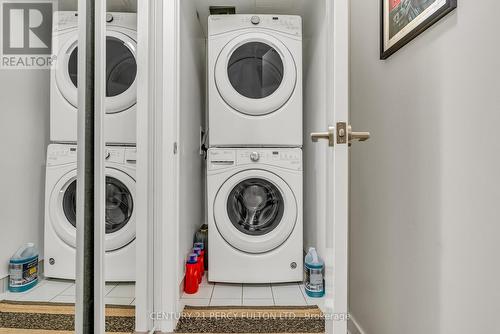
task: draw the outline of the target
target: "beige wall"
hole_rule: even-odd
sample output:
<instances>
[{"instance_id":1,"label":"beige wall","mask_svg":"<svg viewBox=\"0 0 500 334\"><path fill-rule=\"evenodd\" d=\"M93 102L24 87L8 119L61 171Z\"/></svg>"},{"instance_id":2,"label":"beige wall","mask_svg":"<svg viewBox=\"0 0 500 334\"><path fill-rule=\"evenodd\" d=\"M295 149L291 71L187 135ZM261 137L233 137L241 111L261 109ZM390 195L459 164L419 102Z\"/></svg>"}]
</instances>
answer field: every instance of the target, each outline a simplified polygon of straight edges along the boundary
<instances>
[{"instance_id":1,"label":"beige wall","mask_svg":"<svg viewBox=\"0 0 500 334\"><path fill-rule=\"evenodd\" d=\"M500 2L493 0L482 1L459 1L459 8L386 61L379 61L379 0L351 0L351 93L352 123L355 129L368 130L374 135L370 142L353 146L351 166L351 239L350 308L353 316L365 332L370 334L495 333L500 331L496 318L500 311L499 267L500 241L500 142L497 135L500 124L500 45L498 41Z\"/></svg>"}]
</instances>

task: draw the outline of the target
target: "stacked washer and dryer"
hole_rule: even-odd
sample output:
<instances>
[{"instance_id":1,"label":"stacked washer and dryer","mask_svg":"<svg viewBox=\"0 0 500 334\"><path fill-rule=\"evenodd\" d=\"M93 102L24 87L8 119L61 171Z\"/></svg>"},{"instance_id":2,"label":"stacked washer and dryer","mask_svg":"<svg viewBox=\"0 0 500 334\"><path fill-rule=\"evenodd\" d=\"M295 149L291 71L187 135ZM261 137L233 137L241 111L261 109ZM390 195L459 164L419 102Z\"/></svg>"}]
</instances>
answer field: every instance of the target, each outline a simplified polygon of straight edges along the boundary
<instances>
[{"instance_id":1,"label":"stacked washer and dryer","mask_svg":"<svg viewBox=\"0 0 500 334\"><path fill-rule=\"evenodd\" d=\"M299 16L271 15L217 15L209 17L208 34L209 96L209 128L210 132L207 168L208 215L209 229L209 281L235 283L272 283L302 281L303 276L303 216L302 209L303 173L302 162L303 114L302 91L302 22Z\"/></svg>"},{"instance_id":2,"label":"stacked washer and dryer","mask_svg":"<svg viewBox=\"0 0 500 334\"><path fill-rule=\"evenodd\" d=\"M107 13L106 68L106 111L104 128L106 145L106 210L105 264L107 281L135 281L135 247L136 225L135 217L136 129L137 17L135 13L114 13ZM76 231L77 125L77 120L78 18L76 12L61 12L54 13L53 26L53 44L57 59L51 71L50 144L47 151L44 252L45 261L44 270L46 277L66 279L75 279Z\"/></svg>"}]
</instances>

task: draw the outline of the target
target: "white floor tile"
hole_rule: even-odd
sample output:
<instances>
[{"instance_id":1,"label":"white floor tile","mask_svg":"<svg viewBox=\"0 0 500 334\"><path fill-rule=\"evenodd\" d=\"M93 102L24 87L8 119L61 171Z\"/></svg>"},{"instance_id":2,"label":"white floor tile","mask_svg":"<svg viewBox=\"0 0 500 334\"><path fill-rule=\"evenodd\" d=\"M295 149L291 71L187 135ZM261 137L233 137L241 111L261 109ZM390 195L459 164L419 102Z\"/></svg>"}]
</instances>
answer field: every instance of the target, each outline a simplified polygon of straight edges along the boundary
<instances>
[{"instance_id":1,"label":"white floor tile","mask_svg":"<svg viewBox=\"0 0 500 334\"><path fill-rule=\"evenodd\" d=\"M48 281L44 280L40 280L33 288L27 291L21 292L11 292L7 290L3 295L1 299L6 300L14 301L19 300L23 297L31 293L36 289L44 285Z\"/></svg>"},{"instance_id":2,"label":"white floor tile","mask_svg":"<svg viewBox=\"0 0 500 334\"><path fill-rule=\"evenodd\" d=\"M121 284L117 285L109 291L106 295L106 297L110 297L129 298L135 298L135 285L133 284Z\"/></svg>"},{"instance_id":3,"label":"white floor tile","mask_svg":"<svg viewBox=\"0 0 500 334\"><path fill-rule=\"evenodd\" d=\"M264 285L243 285L243 299L272 299L273 297L271 288L270 284L266 284Z\"/></svg>"},{"instance_id":4,"label":"white floor tile","mask_svg":"<svg viewBox=\"0 0 500 334\"><path fill-rule=\"evenodd\" d=\"M4 293L2 297L2 300L14 301L18 300L23 296L27 294L27 292L21 293L15 293L8 291Z\"/></svg>"},{"instance_id":5,"label":"white floor tile","mask_svg":"<svg viewBox=\"0 0 500 334\"><path fill-rule=\"evenodd\" d=\"M212 306L240 306L242 305L242 301L241 298L239 299L211 299L209 305Z\"/></svg>"},{"instance_id":6,"label":"white floor tile","mask_svg":"<svg viewBox=\"0 0 500 334\"><path fill-rule=\"evenodd\" d=\"M242 285L240 284L216 284L214 287L213 296L212 294L212 299L241 299L242 297Z\"/></svg>"},{"instance_id":7,"label":"white floor tile","mask_svg":"<svg viewBox=\"0 0 500 334\"><path fill-rule=\"evenodd\" d=\"M51 300L50 301L50 302L59 303L75 303L75 296L62 295L58 295L60 296L57 296Z\"/></svg>"},{"instance_id":8,"label":"white floor tile","mask_svg":"<svg viewBox=\"0 0 500 334\"><path fill-rule=\"evenodd\" d=\"M76 286L77 285L73 284L72 285L61 293L61 295L68 296L75 296L76 294ZM106 295L113 289L118 285L115 283L107 283L105 286L105 295Z\"/></svg>"},{"instance_id":9,"label":"white floor tile","mask_svg":"<svg viewBox=\"0 0 500 334\"><path fill-rule=\"evenodd\" d=\"M133 298L119 297L105 297L104 300L106 305L129 305L133 302Z\"/></svg>"},{"instance_id":10,"label":"white floor tile","mask_svg":"<svg viewBox=\"0 0 500 334\"><path fill-rule=\"evenodd\" d=\"M304 299L302 298L286 298L282 299L275 299L275 305L278 306L305 306L307 305Z\"/></svg>"},{"instance_id":11,"label":"white floor tile","mask_svg":"<svg viewBox=\"0 0 500 334\"><path fill-rule=\"evenodd\" d=\"M272 299L245 299L244 297L242 305L245 306L274 306L274 300Z\"/></svg>"},{"instance_id":12,"label":"white floor tile","mask_svg":"<svg viewBox=\"0 0 500 334\"><path fill-rule=\"evenodd\" d=\"M76 289L75 284L73 284L61 293L60 295L67 296L75 296L76 294Z\"/></svg>"},{"instance_id":13,"label":"white floor tile","mask_svg":"<svg viewBox=\"0 0 500 334\"><path fill-rule=\"evenodd\" d=\"M37 287L32 290L27 294L17 300L24 301L36 301L47 302L54 298L60 294L65 290L70 287L72 283L59 281L54 281L50 280L52 281L47 281L43 284Z\"/></svg>"},{"instance_id":14,"label":"white floor tile","mask_svg":"<svg viewBox=\"0 0 500 334\"><path fill-rule=\"evenodd\" d=\"M273 283L272 288L273 296L275 300L278 299L291 299L301 297L303 300L303 296L301 291L299 285L295 284L287 285L274 285Z\"/></svg>"},{"instance_id":15,"label":"white floor tile","mask_svg":"<svg viewBox=\"0 0 500 334\"><path fill-rule=\"evenodd\" d=\"M135 287L135 284L123 283L117 283L119 284L113 283L106 283L105 286L105 295L107 295L112 290L119 285L124 284L129 286L132 285ZM134 292L134 298L135 296L135 290Z\"/></svg>"},{"instance_id":16,"label":"white floor tile","mask_svg":"<svg viewBox=\"0 0 500 334\"><path fill-rule=\"evenodd\" d=\"M207 285L205 286L200 286L198 292L194 294L189 294L183 293L181 299L209 299L211 298L214 287L213 285Z\"/></svg>"},{"instance_id":17,"label":"white floor tile","mask_svg":"<svg viewBox=\"0 0 500 334\"><path fill-rule=\"evenodd\" d=\"M181 299L180 303L181 307L181 310L183 310L185 306L209 306L210 299L204 298L206 299L198 299L192 298L194 299Z\"/></svg>"},{"instance_id":18,"label":"white floor tile","mask_svg":"<svg viewBox=\"0 0 500 334\"><path fill-rule=\"evenodd\" d=\"M303 306L307 305L304 297L301 291L300 286L296 284L276 285L273 284L272 287L273 295L276 306Z\"/></svg>"}]
</instances>

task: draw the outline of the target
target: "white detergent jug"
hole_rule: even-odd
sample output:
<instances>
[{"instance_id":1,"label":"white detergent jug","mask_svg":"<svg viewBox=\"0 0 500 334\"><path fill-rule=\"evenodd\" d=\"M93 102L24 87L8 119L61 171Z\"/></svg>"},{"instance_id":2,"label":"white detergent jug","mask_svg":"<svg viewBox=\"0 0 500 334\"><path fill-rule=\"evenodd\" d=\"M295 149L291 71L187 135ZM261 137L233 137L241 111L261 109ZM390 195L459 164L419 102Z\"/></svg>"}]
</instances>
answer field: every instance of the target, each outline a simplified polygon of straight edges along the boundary
<instances>
[{"instance_id":1,"label":"white detergent jug","mask_svg":"<svg viewBox=\"0 0 500 334\"><path fill-rule=\"evenodd\" d=\"M21 292L29 290L38 283L38 262L39 254L33 243L28 243L19 249L11 258L9 264L9 291L14 292Z\"/></svg>"},{"instance_id":2,"label":"white detergent jug","mask_svg":"<svg viewBox=\"0 0 500 334\"><path fill-rule=\"evenodd\" d=\"M308 252L305 258L305 263L304 268L305 272L304 283L305 291L308 296L313 297L319 298L324 296L325 292L325 279L324 281L325 270L324 261L319 257L315 248L311 247Z\"/></svg>"}]
</instances>

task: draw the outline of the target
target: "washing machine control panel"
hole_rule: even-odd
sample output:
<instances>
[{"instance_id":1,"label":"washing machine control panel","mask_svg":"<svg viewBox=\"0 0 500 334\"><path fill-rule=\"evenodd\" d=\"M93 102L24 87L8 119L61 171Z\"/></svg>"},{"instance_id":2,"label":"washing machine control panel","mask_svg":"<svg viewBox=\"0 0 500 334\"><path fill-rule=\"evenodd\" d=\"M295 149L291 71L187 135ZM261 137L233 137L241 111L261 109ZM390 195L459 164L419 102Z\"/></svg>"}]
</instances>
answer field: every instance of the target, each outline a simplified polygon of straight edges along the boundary
<instances>
[{"instance_id":1,"label":"washing machine control panel","mask_svg":"<svg viewBox=\"0 0 500 334\"><path fill-rule=\"evenodd\" d=\"M76 145L59 145L49 145L48 149L47 160L47 166L60 165L72 163L76 162L77 158L77 150Z\"/></svg>"},{"instance_id":2,"label":"washing machine control panel","mask_svg":"<svg viewBox=\"0 0 500 334\"><path fill-rule=\"evenodd\" d=\"M261 149L210 149L208 157L208 166L209 170L227 169L236 166L261 164L297 170L302 170L302 153L301 149L271 149L263 148Z\"/></svg>"},{"instance_id":3,"label":"washing machine control panel","mask_svg":"<svg viewBox=\"0 0 500 334\"><path fill-rule=\"evenodd\" d=\"M48 166L59 165L74 163L77 161L77 146L75 145L53 144L48 146L47 163ZM106 163L129 164L136 165L136 148L130 147L114 147L108 146L105 150L104 157Z\"/></svg>"},{"instance_id":4,"label":"washing machine control panel","mask_svg":"<svg viewBox=\"0 0 500 334\"><path fill-rule=\"evenodd\" d=\"M134 165L136 164L136 155L137 153L136 148L110 147L106 147L105 154L105 158L106 162L111 163L125 164Z\"/></svg>"}]
</instances>

